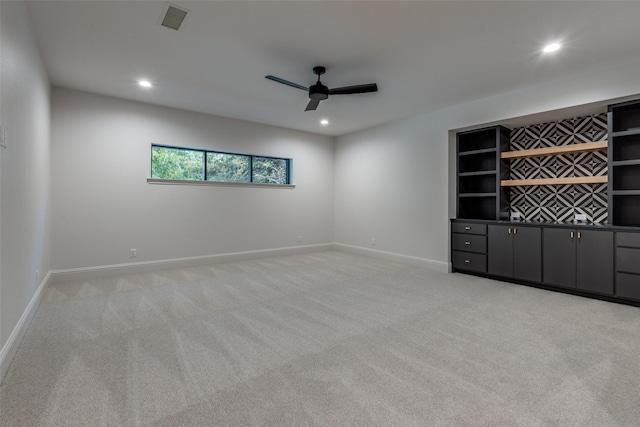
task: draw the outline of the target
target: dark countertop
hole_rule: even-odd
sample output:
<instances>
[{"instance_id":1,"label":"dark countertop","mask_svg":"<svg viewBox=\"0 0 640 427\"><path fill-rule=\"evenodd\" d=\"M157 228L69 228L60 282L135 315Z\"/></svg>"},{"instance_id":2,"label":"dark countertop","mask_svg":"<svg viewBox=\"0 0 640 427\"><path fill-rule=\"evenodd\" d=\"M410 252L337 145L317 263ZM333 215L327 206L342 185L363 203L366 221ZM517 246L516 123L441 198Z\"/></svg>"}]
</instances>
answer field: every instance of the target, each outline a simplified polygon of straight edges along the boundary
<instances>
[{"instance_id":1,"label":"dark countertop","mask_svg":"<svg viewBox=\"0 0 640 427\"><path fill-rule=\"evenodd\" d=\"M500 220L484 220L457 218L451 218L451 221L467 222L471 223L503 225L524 226L554 227L563 228L579 228L603 230L618 231L625 231L640 232L640 226L621 226L608 224L583 222L577 222L535 221L522 221Z\"/></svg>"}]
</instances>

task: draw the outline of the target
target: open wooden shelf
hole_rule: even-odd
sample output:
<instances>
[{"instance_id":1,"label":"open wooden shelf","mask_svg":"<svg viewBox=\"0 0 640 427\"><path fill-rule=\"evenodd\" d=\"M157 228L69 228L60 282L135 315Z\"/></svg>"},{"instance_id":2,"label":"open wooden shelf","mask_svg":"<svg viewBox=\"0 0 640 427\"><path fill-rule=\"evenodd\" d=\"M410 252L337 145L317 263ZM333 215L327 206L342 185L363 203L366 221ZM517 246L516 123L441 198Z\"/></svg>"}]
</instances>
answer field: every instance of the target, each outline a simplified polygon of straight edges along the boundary
<instances>
[{"instance_id":1,"label":"open wooden shelf","mask_svg":"<svg viewBox=\"0 0 640 427\"><path fill-rule=\"evenodd\" d=\"M532 179L512 180L502 180L500 185L503 187L510 186L522 186L545 185L554 185L577 184L606 183L608 182L608 176L588 176L584 177L575 177L553 178Z\"/></svg>"},{"instance_id":2,"label":"open wooden shelf","mask_svg":"<svg viewBox=\"0 0 640 427\"><path fill-rule=\"evenodd\" d=\"M608 141L599 141L562 146L546 147L533 149L504 152L501 153L501 159L512 159L556 155L561 154L587 152L590 151L597 151L607 149L608 145Z\"/></svg>"}]
</instances>

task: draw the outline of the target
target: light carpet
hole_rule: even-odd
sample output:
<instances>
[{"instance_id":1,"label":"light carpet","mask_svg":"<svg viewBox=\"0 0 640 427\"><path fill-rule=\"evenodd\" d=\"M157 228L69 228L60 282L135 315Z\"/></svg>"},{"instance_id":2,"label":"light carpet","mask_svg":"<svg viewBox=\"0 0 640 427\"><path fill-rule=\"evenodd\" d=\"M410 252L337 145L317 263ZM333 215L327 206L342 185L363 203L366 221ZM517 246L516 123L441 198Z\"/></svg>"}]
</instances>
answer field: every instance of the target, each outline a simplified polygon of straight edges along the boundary
<instances>
[{"instance_id":1,"label":"light carpet","mask_svg":"<svg viewBox=\"0 0 640 427\"><path fill-rule=\"evenodd\" d=\"M638 426L640 422L640 308L632 307L459 274L447 274L335 251L329 251L50 285L0 389L0 421L3 426L603 426Z\"/></svg>"}]
</instances>

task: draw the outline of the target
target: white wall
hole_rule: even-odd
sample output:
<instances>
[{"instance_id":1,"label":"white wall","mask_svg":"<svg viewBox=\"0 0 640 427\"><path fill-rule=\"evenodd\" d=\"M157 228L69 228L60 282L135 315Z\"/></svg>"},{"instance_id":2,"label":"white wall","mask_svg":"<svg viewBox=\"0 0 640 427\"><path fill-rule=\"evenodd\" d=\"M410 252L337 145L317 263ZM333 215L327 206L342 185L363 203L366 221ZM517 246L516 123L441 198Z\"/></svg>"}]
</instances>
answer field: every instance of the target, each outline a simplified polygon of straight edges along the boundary
<instances>
[{"instance_id":1,"label":"white wall","mask_svg":"<svg viewBox=\"0 0 640 427\"><path fill-rule=\"evenodd\" d=\"M49 132L50 128L49 83L32 32L26 8L24 2L11 2L1 1L0 6L0 64L0 125L6 129L6 148L0 148L0 344L1 379L13 354L28 321L29 314L27 307L36 299L41 281L49 273L50 225L50 169ZM41 274L36 278L36 269Z\"/></svg>"},{"instance_id":2,"label":"white wall","mask_svg":"<svg viewBox=\"0 0 640 427\"><path fill-rule=\"evenodd\" d=\"M336 141L335 164L335 235L336 243L416 258L438 268L446 268L449 258L449 218L455 217L455 133L451 130L500 122L511 118L532 115L640 94L640 81L637 74L640 61L606 66L597 71L534 87L495 96L340 137ZM376 238L376 245L372 245L372 238Z\"/></svg>"},{"instance_id":3,"label":"white wall","mask_svg":"<svg viewBox=\"0 0 640 427\"><path fill-rule=\"evenodd\" d=\"M52 94L52 215L52 269L59 270L193 257L319 244L333 243L333 138L258 124L162 107L54 87ZM151 143L292 158L294 188L275 188L169 185L149 185ZM137 248L137 259L129 258L129 248ZM303 236L303 243L298 242L298 235Z\"/></svg>"},{"instance_id":4,"label":"white wall","mask_svg":"<svg viewBox=\"0 0 640 427\"><path fill-rule=\"evenodd\" d=\"M432 260L441 261L441 246L446 245L447 229L442 227L442 220L447 214L447 205L440 202L446 199L447 154L446 147L446 133L440 134L441 129L437 127L425 127L421 118L415 118L338 138L336 145L335 170L335 236L338 243ZM424 143L430 140L439 142L432 144Z\"/></svg>"}]
</instances>

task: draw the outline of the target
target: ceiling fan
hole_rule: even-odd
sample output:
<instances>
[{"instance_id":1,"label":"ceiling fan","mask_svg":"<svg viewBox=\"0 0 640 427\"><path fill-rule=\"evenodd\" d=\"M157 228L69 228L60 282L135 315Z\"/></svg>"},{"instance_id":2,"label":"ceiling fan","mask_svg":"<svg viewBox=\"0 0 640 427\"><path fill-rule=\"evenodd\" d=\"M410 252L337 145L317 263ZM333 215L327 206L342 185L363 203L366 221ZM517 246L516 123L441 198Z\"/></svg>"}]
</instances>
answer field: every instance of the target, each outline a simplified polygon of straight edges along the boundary
<instances>
[{"instance_id":1,"label":"ceiling fan","mask_svg":"<svg viewBox=\"0 0 640 427\"><path fill-rule=\"evenodd\" d=\"M349 86L330 89L322 84L320 81L320 76L326 73L325 67L317 66L313 68L314 75L315 74L319 77L316 83L308 88L298 84L270 75L265 76L267 79L296 88L307 91L310 99L305 111L316 110L321 100L327 99L329 95L337 95L356 94L374 92L378 92L377 84L373 83Z\"/></svg>"}]
</instances>

